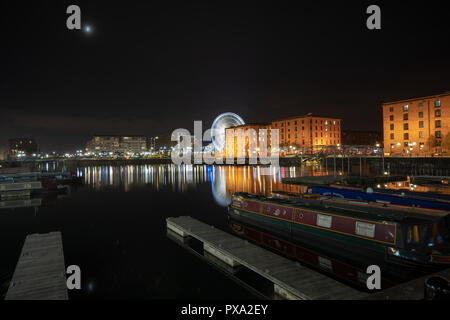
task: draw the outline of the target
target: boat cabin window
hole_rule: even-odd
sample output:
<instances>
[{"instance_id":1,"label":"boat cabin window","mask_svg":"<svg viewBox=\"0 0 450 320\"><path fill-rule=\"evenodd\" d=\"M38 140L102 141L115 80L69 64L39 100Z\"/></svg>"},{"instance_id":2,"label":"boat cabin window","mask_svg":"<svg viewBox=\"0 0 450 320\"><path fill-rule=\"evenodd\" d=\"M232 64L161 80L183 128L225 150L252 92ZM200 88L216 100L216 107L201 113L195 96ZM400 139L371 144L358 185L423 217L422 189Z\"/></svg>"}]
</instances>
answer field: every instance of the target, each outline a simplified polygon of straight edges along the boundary
<instances>
[{"instance_id":1,"label":"boat cabin window","mask_svg":"<svg viewBox=\"0 0 450 320\"><path fill-rule=\"evenodd\" d=\"M408 228L407 235L407 240L406 240L408 244L414 243L415 244L421 243L423 240L423 233L424 228L426 231L426 226L412 225L411 224ZM419 233L419 227L421 227L420 230L420 236Z\"/></svg>"},{"instance_id":2,"label":"boat cabin window","mask_svg":"<svg viewBox=\"0 0 450 320\"><path fill-rule=\"evenodd\" d=\"M438 226L438 224L429 222L431 223L411 223L406 226L406 236L405 243L407 247L441 247L446 241L446 232L443 233L442 226Z\"/></svg>"}]
</instances>

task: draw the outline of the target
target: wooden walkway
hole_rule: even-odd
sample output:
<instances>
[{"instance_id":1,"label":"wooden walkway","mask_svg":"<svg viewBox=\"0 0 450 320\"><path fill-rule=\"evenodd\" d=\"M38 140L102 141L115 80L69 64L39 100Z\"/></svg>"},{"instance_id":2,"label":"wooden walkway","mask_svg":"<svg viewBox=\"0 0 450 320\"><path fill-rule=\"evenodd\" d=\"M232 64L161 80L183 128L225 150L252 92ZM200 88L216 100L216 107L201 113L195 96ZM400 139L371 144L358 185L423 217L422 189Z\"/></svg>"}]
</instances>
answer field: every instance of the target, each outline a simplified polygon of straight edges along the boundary
<instances>
[{"instance_id":1,"label":"wooden walkway","mask_svg":"<svg viewBox=\"0 0 450 320\"><path fill-rule=\"evenodd\" d=\"M68 293L66 283L66 276L61 233L59 232L53 232L46 234L33 234L26 237L13 277L6 296L5 300L68 300Z\"/></svg>"},{"instance_id":2,"label":"wooden walkway","mask_svg":"<svg viewBox=\"0 0 450 320\"><path fill-rule=\"evenodd\" d=\"M250 243L237 237L208 225L188 216L173 218L167 218L167 228L184 237L191 236L204 243L204 250L232 266L242 265L271 281L274 285L274 292L287 299L314 300L318 299L327 300L339 300L362 299L368 295L356 290L337 281L272 252Z\"/></svg>"}]
</instances>

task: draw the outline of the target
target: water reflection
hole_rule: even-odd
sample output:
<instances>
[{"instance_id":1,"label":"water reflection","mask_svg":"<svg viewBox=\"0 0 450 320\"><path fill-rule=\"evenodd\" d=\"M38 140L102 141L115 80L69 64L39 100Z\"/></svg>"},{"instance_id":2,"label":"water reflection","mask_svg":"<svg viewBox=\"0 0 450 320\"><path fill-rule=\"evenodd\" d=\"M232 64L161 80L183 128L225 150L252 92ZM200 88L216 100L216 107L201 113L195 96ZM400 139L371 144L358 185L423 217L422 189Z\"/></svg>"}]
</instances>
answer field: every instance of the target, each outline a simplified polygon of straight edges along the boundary
<instances>
[{"instance_id":1,"label":"water reflection","mask_svg":"<svg viewBox=\"0 0 450 320\"><path fill-rule=\"evenodd\" d=\"M134 186L141 185L152 185L157 191L163 187L171 187L174 192L184 192L191 186L201 183L209 182L211 179L211 170L206 166L201 166L185 165L181 166L173 165L129 165L125 166L105 166L77 168L75 173L79 177L84 177L84 183L96 189L100 189L107 186L122 189L127 192Z\"/></svg>"},{"instance_id":2,"label":"water reflection","mask_svg":"<svg viewBox=\"0 0 450 320\"><path fill-rule=\"evenodd\" d=\"M366 272L368 266L373 265L377 265L382 269L381 288L386 289L390 287L416 278L425 274L421 270L407 267L386 261L384 255L373 254L367 256L366 252L357 254L353 251L349 251L347 245L341 245L336 242L319 238L313 240L309 234L304 232L278 233L268 225L260 224L253 221L245 223L229 216L229 227L233 234L250 241L260 246L275 252L310 267L335 279L343 282L357 289L372 293L367 287L367 281L368 275Z\"/></svg>"},{"instance_id":3,"label":"water reflection","mask_svg":"<svg viewBox=\"0 0 450 320\"><path fill-rule=\"evenodd\" d=\"M84 178L85 184L97 190L107 187L122 189L127 192L134 186L145 185L151 185L156 191L169 187L175 192L184 192L202 183L211 183L212 193L215 200L220 206L226 206L230 203L231 195L235 192L245 192L262 195L268 195L274 190L282 190L292 192L303 192L307 189L303 186L282 184L282 179L288 177L297 177L307 175L323 175L327 174L325 169L318 167L282 167L274 176L263 175L260 166L210 166L202 165L198 166L188 165L129 165L125 166L104 166L76 168L76 176Z\"/></svg>"}]
</instances>

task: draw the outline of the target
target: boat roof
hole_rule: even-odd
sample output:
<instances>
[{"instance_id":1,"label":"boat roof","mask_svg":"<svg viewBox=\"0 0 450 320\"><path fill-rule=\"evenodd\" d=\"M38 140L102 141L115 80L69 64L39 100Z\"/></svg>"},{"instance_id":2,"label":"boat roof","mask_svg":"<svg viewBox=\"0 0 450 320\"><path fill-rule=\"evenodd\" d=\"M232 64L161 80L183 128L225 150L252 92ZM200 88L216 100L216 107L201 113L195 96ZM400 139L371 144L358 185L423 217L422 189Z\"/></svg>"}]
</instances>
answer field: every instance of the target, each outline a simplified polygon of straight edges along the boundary
<instances>
[{"instance_id":1,"label":"boat roof","mask_svg":"<svg viewBox=\"0 0 450 320\"><path fill-rule=\"evenodd\" d=\"M365 202L354 200L324 196L310 199L300 197L299 195L281 191L273 191L272 193L286 194L297 198L296 200L292 200L274 197L265 197L252 195L244 193L236 193L236 195L240 195L245 197L251 199L279 204L284 204L295 207L306 208L313 210L336 215L342 215L371 220L400 222L406 219L414 219L432 222L447 216L450 212L440 210L401 206L382 203ZM355 208L333 207L333 203L337 204L357 206ZM383 212L374 212L369 210L384 209Z\"/></svg>"}]
</instances>

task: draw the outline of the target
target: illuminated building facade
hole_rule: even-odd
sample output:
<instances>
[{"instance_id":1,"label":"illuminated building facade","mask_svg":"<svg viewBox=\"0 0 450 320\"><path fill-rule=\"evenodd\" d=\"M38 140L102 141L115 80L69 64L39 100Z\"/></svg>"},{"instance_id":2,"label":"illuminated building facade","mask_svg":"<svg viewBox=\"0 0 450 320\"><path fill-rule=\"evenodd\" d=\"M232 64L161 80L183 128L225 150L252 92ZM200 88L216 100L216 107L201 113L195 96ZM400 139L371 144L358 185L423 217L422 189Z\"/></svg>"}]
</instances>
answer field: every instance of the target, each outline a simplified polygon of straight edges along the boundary
<instances>
[{"instance_id":1,"label":"illuminated building facade","mask_svg":"<svg viewBox=\"0 0 450 320\"><path fill-rule=\"evenodd\" d=\"M114 136L98 135L89 140L86 146L86 151L93 153L139 153L147 151L147 138L143 136Z\"/></svg>"},{"instance_id":2,"label":"illuminated building facade","mask_svg":"<svg viewBox=\"0 0 450 320\"><path fill-rule=\"evenodd\" d=\"M39 148L37 143L36 140L29 138L15 138L9 140L9 153L12 158L20 157L25 156L30 156L39 152Z\"/></svg>"},{"instance_id":3,"label":"illuminated building facade","mask_svg":"<svg viewBox=\"0 0 450 320\"><path fill-rule=\"evenodd\" d=\"M338 118L325 117L315 116L310 113L304 116L292 117L274 121L272 121L271 126L272 129L279 129L279 137L280 147L288 147L299 149L314 146L328 146L332 145L336 146L341 144L341 130L342 120Z\"/></svg>"},{"instance_id":4,"label":"illuminated building facade","mask_svg":"<svg viewBox=\"0 0 450 320\"><path fill-rule=\"evenodd\" d=\"M233 155L236 157L250 157L253 152L253 156L260 156L259 151L263 149L260 148L260 142L266 144L267 148L267 155L270 155L270 148L271 144L270 135L270 124L265 124L252 123L248 124L245 124L226 129L225 132L225 144L224 155L226 156L228 150L233 150ZM260 129L268 130L266 136L264 136ZM241 139L237 136L239 133L240 129L244 137ZM235 137L229 137L231 132ZM254 134L250 133L253 129ZM251 144L252 142L253 139L253 145Z\"/></svg>"},{"instance_id":5,"label":"illuminated building facade","mask_svg":"<svg viewBox=\"0 0 450 320\"><path fill-rule=\"evenodd\" d=\"M157 143L159 139L159 137L157 136L155 137L149 137L147 143L147 147L149 151L153 152L157 150Z\"/></svg>"},{"instance_id":6,"label":"illuminated building facade","mask_svg":"<svg viewBox=\"0 0 450 320\"><path fill-rule=\"evenodd\" d=\"M271 130L278 129L279 141L279 146L281 154L288 153L296 153L299 149L315 146L328 146L333 145L338 147L341 143L341 131L342 119L336 118L315 116L311 114L303 116L292 117L274 121L269 124L247 124L230 128L235 130L242 129L245 136L245 145L240 148L238 139L230 140L226 137L230 134L225 133L226 140L226 146L225 150L229 150L233 148L235 156L245 157L249 157L249 137L248 130L253 129L257 132L255 139L257 149L256 152L260 151L259 140L260 136L259 129L268 129L267 143L269 154L271 149Z\"/></svg>"},{"instance_id":7,"label":"illuminated building facade","mask_svg":"<svg viewBox=\"0 0 450 320\"><path fill-rule=\"evenodd\" d=\"M384 103L382 104L383 114L383 120L384 142L385 153L391 155L406 155L404 154L418 155L435 152L448 151L450 147L446 141L450 140L449 130L450 116L450 91L443 94Z\"/></svg>"}]
</instances>

